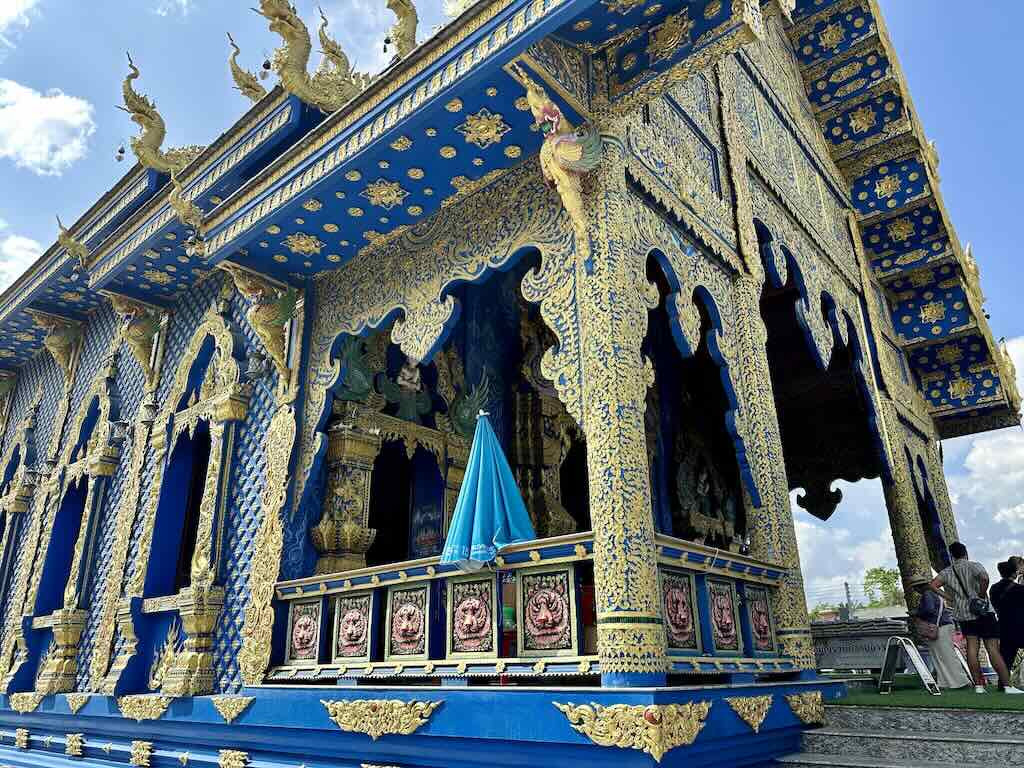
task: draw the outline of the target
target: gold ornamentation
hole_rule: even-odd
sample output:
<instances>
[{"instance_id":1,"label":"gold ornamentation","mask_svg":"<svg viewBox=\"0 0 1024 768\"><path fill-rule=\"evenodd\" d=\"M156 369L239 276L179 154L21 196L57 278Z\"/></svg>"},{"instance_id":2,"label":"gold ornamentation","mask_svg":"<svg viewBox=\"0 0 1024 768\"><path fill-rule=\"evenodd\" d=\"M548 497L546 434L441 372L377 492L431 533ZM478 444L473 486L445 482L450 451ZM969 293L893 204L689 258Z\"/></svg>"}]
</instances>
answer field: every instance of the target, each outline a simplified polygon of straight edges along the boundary
<instances>
[{"instance_id":1,"label":"gold ornamentation","mask_svg":"<svg viewBox=\"0 0 1024 768\"><path fill-rule=\"evenodd\" d=\"M162 145L166 135L166 127L164 121L151 100L135 91L132 82L140 77L140 73L129 54L128 58L130 70L123 83L122 89L124 105L121 109L131 115L131 120L139 126L142 134L130 140L131 148L141 164L145 167L164 174L179 173L203 151L202 147L195 146L164 151Z\"/></svg>"},{"instance_id":2,"label":"gold ornamentation","mask_svg":"<svg viewBox=\"0 0 1024 768\"><path fill-rule=\"evenodd\" d=\"M14 742L17 749L22 750L28 750L30 747L30 733L28 729L20 728L15 730Z\"/></svg>"},{"instance_id":3,"label":"gold ornamentation","mask_svg":"<svg viewBox=\"0 0 1024 768\"><path fill-rule=\"evenodd\" d=\"M327 34L328 20L321 10L319 40L323 54L319 67L311 77L307 71L312 48L309 30L288 0L260 0L258 13L268 20L270 30L282 38L284 45L275 51L270 65L277 74L284 90L325 113L337 111L363 91L370 81L367 75L352 70L348 57L338 43Z\"/></svg>"},{"instance_id":4,"label":"gold ornamentation","mask_svg":"<svg viewBox=\"0 0 1024 768\"><path fill-rule=\"evenodd\" d=\"M79 757L83 756L84 752L85 741L84 734L80 733L68 733L65 738L65 754L74 757Z\"/></svg>"},{"instance_id":5,"label":"gold ornamentation","mask_svg":"<svg viewBox=\"0 0 1024 768\"><path fill-rule=\"evenodd\" d=\"M219 263L218 267L230 275L237 290L249 303L246 316L273 362L282 381L288 383L290 371L287 360L287 348L291 322L297 314L300 294L297 288L278 288L256 274L227 261Z\"/></svg>"},{"instance_id":6,"label":"gold ornamentation","mask_svg":"<svg viewBox=\"0 0 1024 768\"><path fill-rule=\"evenodd\" d=\"M319 200L315 198L311 198L302 203L302 208L307 211L313 213L320 211L323 207L323 203Z\"/></svg>"},{"instance_id":7,"label":"gold ornamentation","mask_svg":"<svg viewBox=\"0 0 1024 768\"><path fill-rule=\"evenodd\" d=\"M691 34L695 23L689 16L689 9L685 7L681 12L669 16L660 24L654 26L648 31L649 39L646 51L652 65L664 60L672 58L682 46L687 45L691 42Z\"/></svg>"},{"instance_id":8,"label":"gold ornamentation","mask_svg":"<svg viewBox=\"0 0 1024 768\"><path fill-rule=\"evenodd\" d=\"M240 49L229 32L228 34L229 43L233 51L229 59L229 66L236 89L244 96L254 103L258 102L266 96L267 90L259 81L257 76L241 67L237 60L240 53Z\"/></svg>"},{"instance_id":9,"label":"gold ornamentation","mask_svg":"<svg viewBox=\"0 0 1024 768\"><path fill-rule=\"evenodd\" d=\"M445 105L445 109L451 113L456 113L462 110L463 106L461 99L456 98L451 100Z\"/></svg>"},{"instance_id":10,"label":"gold ornamentation","mask_svg":"<svg viewBox=\"0 0 1024 768\"><path fill-rule=\"evenodd\" d=\"M760 728L767 716L773 701L773 695L751 697L738 697L726 698L727 702L739 717L750 726L755 733L759 733Z\"/></svg>"},{"instance_id":11,"label":"gold ornamentation","mask_svg":"<svg viewBox=\"0 0 1024 768\"><path fill-rule=\"evenodd\" d=\"M33 310L26 310L36 325L46 331L47 335L42 342L64 372L66 382L70 383L82 333L81 325L73 321Z\"/></svg>"},{"instance_id":12,"label":"gold ornamentation","mask_svg":"<svg viewBox=\"0 0 1024 768\"><path fill-rule=\"evenodd\" d=\"M431 716L442 702L366 699L360 700L321 701L329 716L342 731L367 734L375 741L382 735L410 735L428 722Z\"/></svg>"},{"instance_id":13,"label":"gold ornamentation","mask_svg":"<svg viewBox=\"0 0 1024 768\"><path fill-rule=\"evenodd\" d=\"M9 703L12 709L20 714L24 714L34 712L38 707L44 698L44 694L38 693L31 692L27 693L14 693L9 696Z\"/></svg>"},{"instance_id":14,"label":"gold ornamentation","mask_svg":"<svg viewBox=\"0 0 1024 768\"><path fill-rule=\"evenodd\" d=\"M818 36L820 47L827 49L834 49L845 40L845 30L839 22L833 22L822 29Z\"/></svg>"},{"instance_id":15,"label":"gold ornamentation","mask_svg":"<svg viewBox=\"0 0 1024 768\"><path fill-rule=\"evenodd\" d=\"M226 723L230 724L249 707L254 700L254 697L237 696L229 695L222 695L212 697L212 703Z\"/></svg>"},{"instance_id":16,"label":"gold ornamentation","mask_svg":"<svg viewBox=\"0 0 1024 768\"><path fill-rule=\"evenodd\" d=\"M85 705L88 702L89 694L83 693L69 693L64 695L72 714L77 714Z\"/></svg>"},{"instance_id":17,"label":"gold ornamentation","mask_svg":"<svg viewBox=\"0 0 1024 768\"><path fill-rule=\"evenodd\" d=\"M313 235L305 233L295 233L286 237L283 243L293 254L302 255L316 255L320 254L325 245L320 239Z\"/></svg>"},{"instance_id":18,"label":"gold ornamentation","mask_svg":"<svg viewBox=\"0 0 1024 768\"><path fill-rule=\"evenodd\" d=\"M147 281L156 285L162 286L166 286L170 285L174 282L174 278L169 274L160 270L154 269L147 269L142 273L142 277Z\"/></svg>"},{"instance_id":19,"label":"gold ornamentation","mask_svg":"<svg viewBox=\"0 0 1024 768\"><path fill-rule=\"evenodd\" d=\"M73 237L70 232L62 223L58 215L57 220L59 231L58 240L58 244L64 248L68 255L76 261L81 270L87 270L90 258L88 247L83 243Z\"/></svg>"},{"instance_id":20,"label":"gold ornamentation","mask_svg":"<svg viewBox=\"0 0 1024 768\"><path fill-rule=\"evenodd\" d=\"M891 197L900 191L902 183L901 178L896 174L890 174L876 182L875 191L876 198L881 199L885 199Z\"/></svg>"},{"instance_id":21,"label":"gold ornamentation","mask_svg":"<svg viewBox=\"0 0 1024 768\"><path fill-rule=\"evenodd\" d=\"M920 322L929 324L937 322L944 319L946 314L946 307L944 303L940 301L935 301L924 304L919 311Z\"/></svg>"},{"instance_id":22,"label":"gold ornamentation","mask_svg":"<svg viewBox=\"0 0 1024 768\"><path fill-rule=\"evenodd\" d=\"M171 702L171 696L143 694L141 695L131 695L118 698L117 703L119 709L125 717L140 722L147 720L157 720L166 712Z\"/></svg>"},{"instance_id":23,"label":"gold ornamentation","mask_svg":"<svg viewBox=\"0 0 1024 768\"><path fill-rule=\"evenodd\" d=\"M153 751L153 744L146 741L136 740L131 742L130 761L130 765L139 768L150 768Z\"/></svg>"},{"instance_id":24,"label":"gold ornamentation","mask_svg":"<svg viewBox=\"0 0 1024 768\"><path fill-rule=\"evenodd\" d=\"M869 105L865 105L853 111L850 115L849 122L851 130L856 134L865 133L876 125L876 114Z\"/></svg>"},{"instance_id":25,"label":"gold ornamentation","mask_svg":"<svg viewBox=\"0 0 1024 768\"><path fill-rule=\"evenodd\" d=\"M824 724L825 715L823 697L820 691L788 695L786 699L792 711L804 724L811 725Z\"/></svg>"},{"instance_id":26,"label":"gold ornamentation","mask_svg":"<svg viewBox=\"0 0 1024 768\"><path fill-rule=\"evenodd\" d=\"M220 750L218 764L218 768L246 768L249 764L249 757L247 752L236 750Z\"/></svg>"},{"instance_id":27,"label":"gold ornamentation","mask_svg":"<svg viewBox=\"0 0 1024 768\"><path fill-rule=\"evenodd\" d=\"M610 13L617 13L625 15L642 6L648 0L602 0L602 4L605 5Z\"/></svg>"},{"instance_id":28,"label":"gold ornamentation","mask_svg":"<svg viewBox=\"0 0 1024 768\"><path fill-rule=\"evenodd\" d=\"M153 360L156 343L161 327L161 313L126 297L115 294L107 294L115 313L119 315L123 323L121 333L134 358L139 364L143 371L147 392L156 386L157 373Z\"/></svg>"},{"instance_id":29,"label":"gold ornamentation","mask_svg":"<svg viewBox=\"0 0 1024 768\"><path fill-rule=\"evenodd\" d=\"M168 196L168 203L175 212L180 223L185 226L195 231L197 235L202 232L203 212L192 200L186 199L184 190L177 173L172 171L171 176L172 189Z\"/></svg>"},{"instance_id":30,"label":"gold ornamentation","mask_svg":"<svg viewBox=\"0 0 1024 768\"><path fill-rule=\"evenodd\" d=\"M391 142L389 146L396 151L405 151L411 148L413 144L412 140L407 136L403 135Z\"/></svg>"},{"instance_id":31,"label":"gold ornamentation","mask_svg":"<svg viewBox=\"0 0 1024 768\"><path fill-rule=\"evenodd\" d=\"M397 50L397 57L401 60L415 49L418 20L418 14L414 2L410 0L387 0L386 7L396 15L396 22L390 29L388 38Z\"/></svg>"},{"instance_id":32,"label":"gold ornamentation","mask_svg":"<svg viewBox=\"0 0 1024 768\"><path fill-rule=\"evenodd\" d=\"M169 627L164 642L157 651L150 670L148 685L150 691L160 691L168 671L174 666L176 657L181 651L182 640L180 626L176 618Z\"/></svg>"},{"instance_id":33,"label":"gold ornamentation","mask_svg":"<svg viewBox=\"0 0 1024 768\"><path fill-rule=\"evenodd\" d=\"M369 184L360 194L372 204L389 210L402 204L405 198L409 193L398 183L381 178Z\"/></svg>"},{"instance_id":34,"label":"gold ornamentation","mask_svg":"<svg viewBox=\"0 0 1024 768\"><path fill-rule=\"evenodd\" d=\"M500 143L504 135L512 129L504 120L500 113L493 113L485 107L477 113L468 115L463 123L456 127L456 131L463 135L467 143L471 143L482 149L496 143Z\"/></svg>"},{"instance_id":35,"label":"gold ornamentation","mask_svg":"<svg viewBox=\"0 0 1024 768\"><path fill-rule=\"evenodd\" d=\"M618 704L606 707L599 704L581 705L553 703L566 716L572 728L600 746L635 749L651 755L658 764L667 752L675 748L693 744L704 724L712 705L706 702L698 703L662 705L634 705Z\"/></svg>"},{"instance_id":36,"label":"gold ornamentation","mask_svg":"<svg viewBox=\"0 0 1024 768\"><path fill-rule=\"evenodd\" d=\"M887 228L888 236L895 242L904 242L914 235L916 231L914 223L906 216L888 224Z\"/></svg>"},{"instance_id":37,"label":"gold ornamentation","mask_svg":"<svg viewBox=\"0 0 1024 768\"><path fill-rule=\"evenodd\" d=\"M274 584L279 575L284 533L281 517L286 499L289 482L289 464L296 435L296 420L293 408L286 404L274 414L267 431L266 446L266 474L260 502L264 517L253 544L253 561L250 567L249 584L250 597L242 630L242 646L237 657L243 681L247 686L260 684L270 661L274 616L273 606Z\"/></svg>"},{"instance_id":38,"label":"gold ornamentation","mask_svg":"<svg viewBox=\"0 0 1024 768\"><path fill-rule=\"evenodd\" d=\"M973 379L959 377L950 381L948 389L949 393L950 400L962 400L974 394L975 388L975 383Z\"/></svg>"},{"instance_id":39,"label":"gold ornamentation","mask_svg":"<svg viewBox=\"0 0 1024 768\"><path fill-rule=\"evenodd\" d=\"M457 156L457 150L453 146L447 145L442 147L439 151L440 156L445 159L451 159Z\"/></svg>"}]
</instances>

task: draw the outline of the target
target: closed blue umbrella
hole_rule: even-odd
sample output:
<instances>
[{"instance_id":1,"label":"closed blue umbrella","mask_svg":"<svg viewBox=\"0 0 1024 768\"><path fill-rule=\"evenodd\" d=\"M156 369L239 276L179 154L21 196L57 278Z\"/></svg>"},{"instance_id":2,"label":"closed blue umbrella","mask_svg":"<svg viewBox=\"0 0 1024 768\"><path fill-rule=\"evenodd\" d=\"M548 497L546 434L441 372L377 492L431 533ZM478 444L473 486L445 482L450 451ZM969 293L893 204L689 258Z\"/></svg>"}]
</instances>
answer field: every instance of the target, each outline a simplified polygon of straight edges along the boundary
<instances>
[{"instance_id":1,"label":"closed blue umbrella","mask_svg":"<svg viewBox=\"0 0 1024 768\"><path fill-rule=\"evenodd\" d=\"M506 458L485 413L481 412L478 419L468 464L441 558L441 562L455 562L464 570L476 570L495 559L499 549L511 543L535 539L535 532Z\"/></svg>"}]
</instances>

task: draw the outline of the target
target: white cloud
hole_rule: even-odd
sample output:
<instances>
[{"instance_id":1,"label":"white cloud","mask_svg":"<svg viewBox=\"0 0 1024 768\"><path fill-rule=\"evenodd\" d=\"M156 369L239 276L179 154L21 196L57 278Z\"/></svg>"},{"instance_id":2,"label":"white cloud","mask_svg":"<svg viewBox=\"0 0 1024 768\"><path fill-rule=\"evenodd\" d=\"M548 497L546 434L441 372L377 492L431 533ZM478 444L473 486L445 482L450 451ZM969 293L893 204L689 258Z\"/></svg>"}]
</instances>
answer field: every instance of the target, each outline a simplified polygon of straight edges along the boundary
<instances>
[{"instance_id":1,"label":"white cloud","mask_svg":"<svg viewBox=\"0 0 1024 768\"><path fill-rule=\"evenodd\" d=\"M195 0L160 0L154 11L157 15L165 17L175 13L185 16L195 7Z\"/></svg>"},{"instance_id":2,"label":"white cloud","mask_svg":"<svg viewBox=\"0 0 1024 768\"><path fill-rule=\"evenodd\" d=\"M93 119L93 107L89 102L53 89L44 94L10 80L0 79L0 159L10 159L19 167L27 169L39 175L59 175L87 154L88 140L97 129Z\"/></svg>"},{"instance_id":3,"label":"white cloud","mask_svg":"<svg viewBox=\"0 0 1024 768\"><path fill-rule=\"evenodd\" d=\"M9 31L16 27L26 27L30 24L31 13L40 0L0 0L0 45L12 48L13 44L9 36Z\"/></svg>"},{"instance_id":4,"label":"white cloud","mask_svg":"<svg viewBox=\"0 0 1024 768\"><path fill-rule=\"evenodd\" d=\"M15 235L9 235L0 239L0 292L5 290L33 264L43 253L43 246L39 242L23 236ZM0 230L6 229L6 222L0 219Z\"/></svg>"}]
</instances>

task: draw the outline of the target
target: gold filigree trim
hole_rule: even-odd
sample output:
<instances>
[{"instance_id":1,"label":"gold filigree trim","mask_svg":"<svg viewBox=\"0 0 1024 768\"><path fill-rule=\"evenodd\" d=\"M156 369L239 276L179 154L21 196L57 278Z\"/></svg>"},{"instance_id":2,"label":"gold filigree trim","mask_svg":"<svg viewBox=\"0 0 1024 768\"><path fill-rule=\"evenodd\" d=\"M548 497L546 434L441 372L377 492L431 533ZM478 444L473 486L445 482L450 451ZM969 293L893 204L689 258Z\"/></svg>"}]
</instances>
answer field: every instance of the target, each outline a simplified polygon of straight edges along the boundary
<instances>
[{"instance_id":1,"label":"gold filigree trim","mask_svg":"<svg viewBox=\"0 0 1024 768\"><path fill-rule=\"evenodd\" d=\"M786 699L792 711L804 724L817 725L824 723L824 706L822 694L820 691L806 693L787 695Z\"/></svg>"},{"instance_id":2,"label":"gold filigree trim","mask_svg":"<svg viewBox=\"0 0 1024 768\"><path fill-rule=\"evenodd\" d=\"M442 702L411 701L368 699L358 700L321 701L334 723L343 731L366 734L376 741L381 735L410 735L427 723L434 711L440 706Z\"/></svg>"},{"instance_id":3,"label":"gold filigree trim","mask_svg":"<svg viewBox=\"0 0 1024 768\"><path fill-rule=\"evenodd\" d=\"M141 722L145 720L156 720L163 716L172 701L171 697L159 695L129 695L117 699L117 706L125 717Z\"/></svg>"},{"instance_id":4,"label":"gold filigree trim","mask_svg":"<svg viewBox=\"0 0 1024 768\"><path fill-rule=\"evenodd\" d=\"M595 703L584 705L561 704L554 701L554 706L566 716L572 728L600 746L635 749L650 754L659 764L667 752L677 747L692 745L704 726L711 707L711 702L662 705L634 705L618 704L606 707Z\"/></svg>"},{"instance_id":5,"label":"gold filigree trim","mask_svg":"<svg viewBox=\"0 0 1024 768\"><path fill-rule=\"evenodd\" d=\"M88 702L89 694L77 693L65 694L65 697L72 714L77 714L85 705Z\"/></svg>"},{"instance_id":6,"label":"gold filigree trim","mask_svg":"<svg viewBox=\"0 0 1024 768\"><path fill-rule=\"evenodd\" d=\"M726 701L738 716L751 727L754 732L758 733L772 705L773 699L772 695L752 697L740 697L726 698Z\"/></svg>"},{"instance_id":7,"label":"gold filigree trim","mask_svg":"<svg viewBox=\"0 0 1024 768\"><path fill-rule=\"evenodd\" d=\"M44 694L38 693L30 692L28 693L14 693L9 696L9 702L12 709L21 714L34 712L38 707L44 698Z\"/></svg>"},{"instance_id":8,"label":"gold filigree trim","mask_svg":"<svg viewBox=\"0 0 1024 768\"><path fill-rule=\"evenodd\" d=\"M249 707L255 697L233 696L222 695L213 697L212 702L215 707L226 723L230 724Z\"/></svg>"}]
</instances>

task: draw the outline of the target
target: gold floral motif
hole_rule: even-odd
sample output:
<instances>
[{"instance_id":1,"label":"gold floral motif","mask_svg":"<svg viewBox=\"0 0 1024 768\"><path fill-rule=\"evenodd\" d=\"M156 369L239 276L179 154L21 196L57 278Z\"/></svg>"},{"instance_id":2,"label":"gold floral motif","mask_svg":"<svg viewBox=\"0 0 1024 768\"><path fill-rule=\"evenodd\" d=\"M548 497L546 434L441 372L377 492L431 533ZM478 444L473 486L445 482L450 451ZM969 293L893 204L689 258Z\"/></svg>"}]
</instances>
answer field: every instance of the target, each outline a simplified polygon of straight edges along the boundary
<instances>
[{"instance_id":1,"label":"gold floral motif","mask_svg":"<svg viewBox=\"0 0 1024 768\"><path fill-rule=\"evenodd\" d=\"M805 724L810 725L823 724L825 715L823 697L820 691L788 695L786 699L793 713Z\"/></svg>"},{"instance_id":2,"label":"gold floral motif","mask_svg":"<svg viewBox=\"0 0 1024 768\"><path fill-rule=\"evenodd\" d=\"M14 693L9 696L9 703L12 709L20 714L24 714L34 712L38 707L44 698L44 694L30 692L28 693Z\"/></svg>"},{"instance_id":3,"label":"gold floral motif","mask_svg":"<svg viewBox=\"0 0 1024 768\"><path fill-rule=\"evenodd\" d=\"M290 250L293 254L304 255L316 255L320 253L325 246L325 244L315 236L307 233L295 233L286 237L283 242L284 246Z\"/></svg>"},{"instance_id":4,"label":"gold floral motif","mask_svg":"<svg viewBox=\"0 0 1024 768\"><path fill-rule=\"evenodd\" d=\"M360 194L372 204L389 210L394 207L402 204L405 198L409 193L401 187L399 183L390 181L382 178L370 183Z\"/></svg>"},{"instance_id":5,"label":"gold floral motif","mask_svg":"<svg viewBox=\"0 0 1024 768\"><path fill-rule=\"evenodd\" d=\"M236 696L226 695L212 697L212 703L226 723L230 724L249 707L254 700L254 697Z\"/></svg>"},{"instance_id":6,"label":"gold floral motif","mask_svg":"<svg viewBox=\"0 0 1024 768\"><path fill-rule=\"evenodd\" d=\"M649 34L649 40L646 50L652 65L664 60L672 58L681 47L691 42L691 34L695 23L689 16L689 9L685 6L681 12L669 16L660 24L651 27Z\"/></svg>"},{"instance_id":7,"label":"gold floral motif","mask_svg":"<svg viewBox=\"0 0 1024 768\"><path fill-rule=\"evenodd\" d=\"M148 269L143 271L142 276L144 279L156 285L165 286L172 284L174 280L173 276L163 271L155 269Z\"/></svg>"},{"instance_id":8,"label":"gold floral motif","mask_svg":"<svg viewBox=\"0 0 1024 768\"><path fill-rule=\"evenodd\" d=\"M22 750L26 750L30 748L30 733L28 729L20 728L15 730L14 742L17 749Z\"/></svg>"},{"instance_id":9,"label":"gold floral motif","mask_svg":"<svg viewBox=\"0 0 1024 768\"><path fill-rule=\"evenodd\" d=\"M168 708L171 702L171 697L167 696L142 694L143 695L131 695L118 698L117 703L119 709L125 717L140 722L147 720L155 720L161 718Z\"/></svg>"},{"instance_id":10,"label":"gold floral motif","mask_svg":"<svg viewBox=\"0 0 1024 768\"><path fill-rule=\"evenodd\" d=\"M323 203L319 200L315 198L309 198L302 205L303 209L309 212L319 212L323 207Z\"/></svg>"},{"instance_id":11,"label":"gold floral motif","mask_svg":"<svg viewBox=\"0 0 1024 768\"><path fill-rule=\"evenodd\" d=\"M618 704L606 707L599 704L581 705L553 703L566 716L572 728L600 746L635 749L651 755L658 764L667 752L678 747L692 745L705 724L712 704L707 702L663 705L634 705Z\"/></svg>"},{"instance_id":12,"label":"gold floral motif","mask_svg":"<svg viewBox=\"0 0 1024 768\"><path fill-rule=\"evenodd\" d=\"M876 125L876 114L870 106L865 105L853 111L850 115L849 122L851 130L856 134L865 133Z\"/></svg>"},{"instance_id":13,"label":"gold floral motif","mask_svg":"<svg viewBox=\"0 0 1024 768\"><path fill-rule=\"evenodd\" d=\"M752 728L754 732L758 733L772 705L773 699L772 695L751 697L736 697L726 698L727 702L737 715Z\"/></svg>"},{"instance_id":14,"label":"gold floral motif","mask_svg":"<svg viewBox=\"0 0 1024 768\"><path fill-rule=\"evenodd\" d=\"M69 693L64 695L72 714L77 714L85 705L88 702L89 694L83 693Z\"/></svg>"},{"instance_id":15,"label":"gold floral motif","mask_svg":"<svg viewBox=\"0 0 1024 768\"><path fill-rule=\"evenodd\" d=\"M356 700L321 701L329 716L342 731L367 734L375 741L382 735L410 735L428 722L431 716L442 702L412 701L368 699Z\"/></svg>"},{"instance_id":16,"label":"gold floral motif","mask_svg":"<svg viewBox=\"0 0 1024 768\"><path fill-rule=\"evenodd\" d=\"M236 750L220 750L218 764L218 768L246 768L249 764L249 758L247 752Z\"/></svg>"},{"instance_id":17,"label":"gold floral motif","mask_svg":"<svg viewBox=\"0 0 1024 768\"><path fill-rule=\"evenodd\" d=\"M463 135L467 143L471 143L482 149L496 143L500 143L504 135L512 129L504 120L500 113L493 113L484 106L478 113L468 115L463 123L456 127L456 131Z\"/></svg>"},{"instance_id":18,"label":"gold floral motif","mask_svg":"<svg viewBox=\"0 0 1024 768\"><path fill-rule=\"evenodd\" d=\"M820 47L827 49L833 49L840 45L845 39L845 30L839 22L833 22L821 30L818 36Z\"/></svg>"},{"instance_id":19,"label":"gold floral motif","mask_svg":"<svg viewBox=\"0 0 1024 768\"><path fill-rule=\"evenodd\" d=\"M946 365L951 365L960 362L963 358L963 353L960 347L955 344L948 344L939 348L936 357L938 361Z\"/></svg>"},{"instance_id":20,"label":"gold floral motif","mask_svg":"<svg viewBox=\"0 0 1024 768\"><path fill-rule=\"evenodd\" d=\"M944 303L940 301L935 301L924 304L919 311L920 322L929 324L937 322L944 319L946 315L946 307Z\"/></svg>"},{"instance_id":21,"label":"gold floral motif","mask_svg":"<svg viewBox=\"0 0 1024 768\"><path fill-rule=\"evenodd\" d=\"M973 379L959 377L950 381L948 389L949 393L950 400L962 400L973 395L975 390L975 383Z\"/></svg>"},{"instance_id":22,"label":"gold floral motif","mask_svg":"<svg viewBox=\"0 0 1024 768\"><path fill-rule=\"evenodd\" d=\"M623 15L627 14L644 5L647 0L602 0L602 4L605 5L610 13L618 13Z\"/></svg>"},{"instance_id":23,"label":"gold floral motif","mask_svg":"<svg viewBox=\"0 0 1024 768\"><path fill-rule=\"evenodd\" d=\"M405 151L412 147L413 142L409 137L404 135L399 137L390 143L391 148L396 151Z\"/></svg>"},{"instance_id":24,"label":"gold floral motif","mask_svg":"<svg viewBox=\"0 0 1024 768\"><path fill-rule=\"evenodd\" d=\"M904 217L892 222L887 225L888 236L895 242L903 242L909 239L915 234L916 230L914 223L907 217Z\"/></svg>"},{"instance_id":25,"label":"gold floral motif","mask_svg":"<svg viewBox=\"0 0 1024 768\"><path fill-rule=\"evenodd\" d=\"M146 741L136 740L131 742L130 761L130 765L139 768L150 768L153 749L153 744Z\"/></svg>"},{"instance_id":26,"label":"gold floral motif","mask_svg":"<svg viewBox=\"0 0 1024 768\"><path fill-rule=\"evenodd\" d=\"M65 754L74 757L83 757L85 741L84 734L80 733L68 733L65 738Z\"/></svg>"},{"instance_id":27,"label":"gold floral motif","mask_svg":"<svg viewBox=\"0 0 1024 768\"><path fill-rule=\"evenodd\" d=\"M875 191L876 198L881 199L885 199L891 197L900 191L902 183L901 178L896 174L890 174L876 182Z\"/></svg>"}]
</instances>

